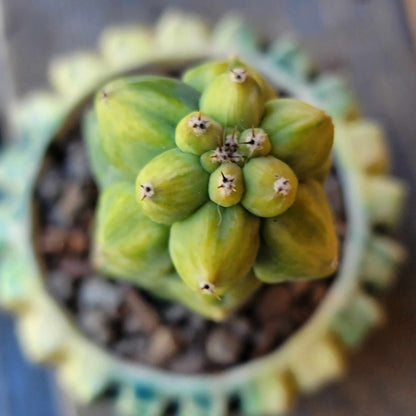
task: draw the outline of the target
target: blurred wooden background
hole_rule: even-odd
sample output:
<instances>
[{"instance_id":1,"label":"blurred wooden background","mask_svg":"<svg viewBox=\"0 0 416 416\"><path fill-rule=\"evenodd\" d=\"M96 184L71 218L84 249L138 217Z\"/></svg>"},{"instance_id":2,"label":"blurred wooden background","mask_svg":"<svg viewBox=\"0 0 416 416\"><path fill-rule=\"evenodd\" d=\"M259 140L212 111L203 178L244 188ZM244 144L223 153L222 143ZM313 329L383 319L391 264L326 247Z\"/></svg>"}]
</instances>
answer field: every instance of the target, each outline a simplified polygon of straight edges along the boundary
<instances>
[{"instance_id":1,"label":"blurred wooden background","mask_svg":"<svg viewBox=\"0 0 416 416\"><path fill-rule=\"evenodd\" d=\"M270 39L287 32L298 33L318 63L340 67L351 80L360 98L366 114L383 122L389 134L395 162L395 173L407 179L412 190L402 234L410 252L409 261L402 271L400 280L384 301L388 314L388 323L384 328L373 334L362 349L352 355L349 377L314 396L302 398L290 416L414 416L416 411L416 262L414 254L416 250L416 190L416 0L256 0L179 0L174 2L175 7L195 11L205 16L208 22L213 22L225 11L236 10L246 16L253 27ZM83 47L94 47L98 35L102 28L110 23L138 21L154 21L164 8L174 3L166 0L85 1L65 0L4 0L6 31L11 50L10 61L16 89L20 93L44 84L47 61L51 55ZM20 355L13 333L12 321L7 317L0 315L0 416L56 416L64 414L58 408L51 374L27 364ZM79 415L112 416L98 406L94 411L78 410Z\"/></svg>"}]
</instances>

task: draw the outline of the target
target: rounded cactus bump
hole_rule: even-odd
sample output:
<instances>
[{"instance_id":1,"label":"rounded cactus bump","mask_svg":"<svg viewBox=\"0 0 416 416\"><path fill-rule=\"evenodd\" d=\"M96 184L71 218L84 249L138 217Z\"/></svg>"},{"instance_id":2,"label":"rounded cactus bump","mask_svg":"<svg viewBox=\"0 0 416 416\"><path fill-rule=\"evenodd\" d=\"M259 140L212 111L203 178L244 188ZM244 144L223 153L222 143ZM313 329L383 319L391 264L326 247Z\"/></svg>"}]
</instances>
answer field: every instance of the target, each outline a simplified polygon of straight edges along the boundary
<instances>
[{"instance_id":1,"label":"rounded cactus bump","mask_svg":"<svg viewBox=\"0 0 416 416\"><path fill-rule=\"evenodd\" d=\"M172 226L169 244L170 254L176 269L185 282L195 291L220 297L224 295L248 274L252 268L257 254L259 243L259 226L260 220L248 212L239 205L223 208L210 201L185 220L176 223Z\"/></svg>"},{"instance_id":2,"label":"rounded cactus bump","mask_svg":"<svg viewBox=\"0 0 416 416\"><path fill-rule=\"evenodd\" d=\"M226 127L232 127L236 126L241 129L247 128L253 125L257 126L261 119L264 109L264 100L262 92L257 82L242 68L229 69L226 73L220 75L213 80L203 92L200 101L201 110L214 118Z\"/></svg>"},{"instance_id":3,"label":"rounded cactus bump","mask_svg":"<svg viewBox=\"0 0 416 416\"><path fill-rule=\"evenodd\" d=\"M338 268L338 243L330 208L324 191L321 185L315 180L309 180L300 184L295 201L291 207L281 215L263 220L261 229L262 243L254 268L256 276L264 282L272 283L284 280L308 279L324 277L330 275Z\"/></svg>"},{"instance_id":4,"label":"rounded cactus bump","mask_svg":"<svg viewBox=\"0 0 416 416\"><path fill-rule=\"evenodd\" d=\"M137 200L144 213L155 222L165 224L171 224L186 217L207 200L207 191L209 175L200 164L198 156L188 153L184 153L178 149L171 149L159 155L150 161L140 172L137 178L136 185L136 190Z\"/></svg>"},{"instance_id":5,"label":"rounded cactus bump","mask_svg":"<svg viewBox=\"0 0 416 416\"><path fill-rule=\"evenodd\" d=\"M211 174L209 184L209 195L211 200L222 207L227 207L235 205L240 202L241 199L244 192L244 187L242 170L236 163L227 162L222 164Z\"/></svg>"},{"instance_id":6,"label":"rounded cactus bump","mask_svg":"<svg viewBox=\"0 0 416 416\"><path fill-rule=\"evenodd\" d=\"M200 155L210 150L215 149L222 140L223 130L221 125L211 118L203 114L200 110L199 112L193 112L182 119L176 127L175 136L176 145L184 152Z\"/></svg>"},{"instance_id":7,"label":"rounded cactus bump","mask_svg":"<svg viewBox=\"0 0 416 416\"><path fill-rule=\"evenodd\" d=\"M169 287L176 287L172 299L181 300L179 285L169 283L174 275L183 286L183 304L198 305L198 295L210 300L210 311L216 308L215 316L225 315L225 299L231 295L236 306L245 301L261 282L274 283L286 280L320 278L333 273L337 266L338 252L337 239L331 212L322 185L331 166L330 154L333 141L333 125L330 117L324 112L306 103L294 99L278 98L273 88L262 75L235 57L228 60L208 62L186 71L182 81L158 77L134 77L113 81L96 94L95 108L97 140L90 140L92 147L99 146L107 165L123 174L123 185L99 178L101 189L99 214L96 223L96 244L101 250L98 257L112 276L137 276L136 283L144 288L169 298ZM243 285L248 275L259 284ZM107 175L101 164L95 176ZM195 302L189 302L190 293L195 293Z\"/></svg>"},{"instance_id":8,"label":"rounded cactus bump","mask_svg":"<svg viewBox=\"0 0 416 416\"><path fill-rule=\"evenodd\" d=\"M333 143L334 133L334 127L331 118L325 112L299 100L287 98L269 101L266 105L265 113L260 126L268 133L271 144L271 154L276 157L288 163L300 179L308 179L311 173L319 169L327 160L330 155Z\"/></svg>"},{"instance_id":9,"label":"rounded cactus bump","mask_svg":"<svg viewBox=\"0 0 416 416\"><path fill-rule=\"evenodd\" d=\"M262 217L272 217L281 214L289 208L295 200L298 183L298 179L292 170L288 165L272 156L260 157L251 159L243 168L246 191L242 200L242 204L247 210L256 215Z\"/></svg>"},{"instance_id":10,"label":"rounded cactus bump","mask_svg":"<svg viewBox=\"0 0 416 416\"><path fill-rule=\"evenodd\" d=\"M271 150L271 144L267 134L263 129L257 128L251 127L253 128L243 131L240 137L238 146L241 153L248 158L259 156L265 156L269 154Z\"/></svg>"}]
</instances>

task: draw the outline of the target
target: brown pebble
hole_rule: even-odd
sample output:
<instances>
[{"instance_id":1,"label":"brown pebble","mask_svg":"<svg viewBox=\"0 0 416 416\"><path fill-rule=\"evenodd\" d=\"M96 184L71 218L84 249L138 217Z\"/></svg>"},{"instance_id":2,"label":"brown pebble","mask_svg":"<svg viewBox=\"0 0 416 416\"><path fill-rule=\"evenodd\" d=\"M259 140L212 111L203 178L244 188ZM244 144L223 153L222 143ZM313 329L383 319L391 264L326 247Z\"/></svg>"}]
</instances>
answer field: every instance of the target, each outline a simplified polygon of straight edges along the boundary
<instances>
[{"instance_id":1,"label":"brown pebble","mask_svg":"<svg viewBox=\"0 0 416 416\"><path fill-rule=\"evenodd\" d=\"M140 328L143 333L148 334L152 333L158 326L160 322L159 316L157 312L133 289L127 291L125 300L128 311L133 314ZM134 319L132 316L130 319Z\"/></svg>"},{"instance_id":2,"label":"brown pebble","mask_svg":"<svg viewBox=\"0 0 416 416\"><path fill-rule=\"evenodd\" d=\"M54 295L59 299L63 301L68 301L74 293L73 279L69 276L59 270L55 270L50 272L48 276L47 284L53 295Z\"/></svg>"},{"instance_id":3,"label":"brown pebble","mask_svg":"<svg viewBox=\"0 0 416 416\"><path fill-rule=\"evenodd\" d=\"M108 344L114 335L108 323L106 315L102 311L96 310L85 310L79 317L79 323L81 328L88 334L96 339L99 343L104 344Z\"/></svg>"},{"instance_id":4,"label":"brown pebble","mask_svg":"<svg viewBox=\"0 0 416 416\"><path fill-rule=\"evenodd\" d=\"M61 198L55 208L56 209L54 217L59 223L65 224L69 224L74 218L76 214L84 204L84 196L79 185L75 183L70 183L65 185Z\"/></svg>"},{"instance_id":5,"label":"brown pebble","mask_svg":"<svg viewBox=\"0 0 416 416\"><path fill-rule=\"evenodd\" d=\"M149 340L148 348L146 354L145 361L149 364L157 366L163 365L165 364L176 355L179 350L179 342L177 338L172 330L168 328L163 326L159 326L154 332Z\"/></svg>"},{"instance_id":6,"label":"brown pebble","mask_svg":"<svg viewBox=\"0 0 416 416\"><path fill-rule=\"evenodd\" d=\"M210 361L216 364L229 365L237 362L241 354L243 345L240 338L235 334L223 327L217 327L211 331L211 332L208 336L206 343L206 353Z\"/></svg>"},{"instance_id":7,"label":"brown pebble","mask_svg":"<svg viewBox=\"0 0 416 416\"><path fill-rule=\"evenodd\" d=\"M99 310L110 318L116 317L119 309L123 301L124 293L124 289L122 286L116 285L106 279L99 278L95 276L88 276L88 278L84 279L79 291L78 304L84 309L95 309Z\"/></svg>"},{"instance_id":8,"label":"brown pebble","mask_svg":"<svg viewBox=\"0 0 416 416\"><path fill-rule=\"evenodd\" d=\"M60 253L64 249L66 237L66 231L57 227L49 226L40 237L40 249L43 253L48 254L55 254Z\"/></svg>"},{"instance_id":9,"label":"brown pebble","mask_svg":"<svg viewBox=\"0 0 416 416\"><path fill-rule=\"evenodd\" d=\"M256 330L253 326L249 319L243 317L239 317L237 316L232 318L227 326L235 333L242 338L249 336Z\"/></svg>"},{"instance_id":10,"label":"brown pebble","mask_svg":"<svg viewBox=\"0 0 416 416\"><path fill-rule=\"evenodd\" d=\"M143 360L145 351L147 347L148 341L145 337L141 336L133 336L135 337L123 338L114 345L114 349L117 354L127 357L131 359L139 360Z\"/></svg>"},{"instance_id":11,"label":"brown pebble","mask_svg":"<svg viewBox=\"0 0 416 416\"><path fill-rule=\"evenodd\" d=\"M86 235L84 231L75 229L70 231L67 236L66 245L69 252L77 254L81 254L85 252L88 248L89 243Z\"/></svg>"},{"instance_id":12,"label":"brown pebble","mask_svg":"<svg viewBox=\"0 0 416 416\"><path fill-rule=\"evenodd\" d=\"M87 260L82 260L78 258L74 257L63 257L60 263L60 269L64 272L70 275L75 278L82 277L90 273L90 266Z\"/></svg>"},{"instance_id":13,"label":"brown pebble","mask_svg":"<svg viewBox=\"0 0 416 416\"><path fill-rule=\"evenodd\" d=\"M206 361L206 359L201 348L194 348L192 350L186 351L173 359L169 364L169 369L178 373L185 374L197 373L203 371Z\"/></svg>"}]
</instances>

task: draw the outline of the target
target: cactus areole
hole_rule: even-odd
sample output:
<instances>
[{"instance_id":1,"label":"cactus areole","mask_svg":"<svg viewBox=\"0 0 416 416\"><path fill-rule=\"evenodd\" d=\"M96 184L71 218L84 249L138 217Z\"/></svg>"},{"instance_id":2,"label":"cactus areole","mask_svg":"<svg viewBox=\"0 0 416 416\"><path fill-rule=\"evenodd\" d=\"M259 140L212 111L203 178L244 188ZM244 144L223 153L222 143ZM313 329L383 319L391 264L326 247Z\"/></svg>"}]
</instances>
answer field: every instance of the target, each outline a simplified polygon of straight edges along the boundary
<instances>
[{"instance_id":1,"label":"cactus areole","mask_svg":"<svg viewBox=\"0 0 416 416\"><path fill-rule=\"evenodd\" d=\"M139 76L120 79L105 85L96 95L94 112L89 121L94 127L87 129L95 134L93 153L100 156L100 167L93 170L100 188L100 198L96 220L94 260L95 267L119 278L125 278L152 292L184 303L205 315L218 318L222 314L207 312L226 310L231 301L235 307L263 282L270 284L288 280L323 278L335 272L338 262L338 244L332 216L322 184L330 166L329 160L333 141L333 123L325 112L299 100L278 97L266 80L252 68L233 57L228 61L207 62L189 70L183 75L183 81L158 76Z\"/></svg>"}]
</instances>

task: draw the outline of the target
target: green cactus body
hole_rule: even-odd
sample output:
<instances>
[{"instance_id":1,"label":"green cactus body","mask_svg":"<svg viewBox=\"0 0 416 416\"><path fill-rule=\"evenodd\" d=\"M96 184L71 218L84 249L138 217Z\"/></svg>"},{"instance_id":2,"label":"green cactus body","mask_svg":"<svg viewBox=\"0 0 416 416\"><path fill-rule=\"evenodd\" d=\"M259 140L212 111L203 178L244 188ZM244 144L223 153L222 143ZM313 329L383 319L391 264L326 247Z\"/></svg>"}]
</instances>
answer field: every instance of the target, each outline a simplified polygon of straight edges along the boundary
<instances>
[{"instance_id":1,"label":"green cactus body","mask_svg":"<svg viewBox=\"0 0 416 416\"><path fill-rule=\"evenodd\" d=\"M190 69L184 74L182 78L185 83L191 86L200 92L203 92L212 81L217 77L222 74L227 72L230 67L230 63L227 61L210 61Z\"/></svg>"},{"instance_id":2,"label":"green cactus body","mask_svg":"<svg viewBox=\"0 0 416 416\"><path fill-rule=\"evenodd\" d=\"M289 208L295 200L298 183L297 177L288 165L272 156L252 158L244 168L244 176L246 187L246 191L242 203L245 208L252 213L261 217L273 217L281 214Z\"/></svg>"},{"instance_id":3,"label":"green cactus body","mask_svg":"<svg viewBox=\"0 0 416 416\"><path fill-rule=\"evenodd\" d=\"M175 141L177 146L184 152L200 155L210 150L215 149L222 140L223 132L221 125L211 118L204 115L200 112L193 112L182 119L177 126L175 133Z\"/></svg>"},{"instance_id":4,"label":"green cactus body","mask_svg":"<svg viewBox=\"0 0 416 416\"><path fill-rule=\"evenodd\" d=\"M261 74L252 68L248 66L236 58L232 57L227 61L219 61L207 62L189 70L183 75L183 81L202 93L212 81L221 74L227 73L230 69L239 68L246 69L248 73L256 82L260 87L265 103L269 100L277 97L276 91L271 86Z\"/></svg>"},{"instance_id":5,"label":"green cactus body","mask_svg":"<svg viewBox=\"0 0 416 416\"><path fill-rule=\"evenodd\" d=\"M284 280L317 278L329 275L336 269L338 256L337 241L333 220L322 186L331 166L330 155L333 139L333 122L324 112L298 100L277 98L272 88L260 74L233 57L230 61L208 62L188 71L183 78L188 85L179 81L157 77L133 77L112 82L98 92L95 102L95 115L86 117L85 130L93 170L102 191L96 225L96 246L94 264L115 277L126 278L162 297L177 301L212 319L220 319L247 299L262 282L273 283Z\"/></svg>"},{"instance_id":6,"label":"green cactus body","mask_svg":"<svg viewBox=\"0 0 416 416\"><path fill-rule=\"evenodd\" d=\"M121 270L123 275L129 274L134 282L147 287L151 287L156 283L155 279L162 277L173 269L167 250L169 235L169 228L151 221L137 206L134 193L134 185L126 182L120 182L105 190L100 196L95 232L94 264L97 268L113 275L117 275Z\"/></svg>"},{"instance_id":7,"label":"green cactus body","mask_svg":"<svg viewBox=\"0 0 416 416\"><path fill-rule=\"evenodd\" d=\"M200 104L201 110L209 115L224 125L229 127L248 128L252 126L257 126L261 119L264 108L264 102L261 90L259 86L253 78L249 75L245 69L240 68L236 68L220 75L212 81L204 91L201 97Z\"/></svg>"},{"instance_id":8,"label":"green cactus body","mask_svg":"<svg viewBox=\"0 0 416 416\"><path fill-rule=\"evenodd\" d=\"M332 159L330 155L323 164L318 167L310 172L310 178L316 180L322 184L324 184L328 176L332 166Z\"/></svg>"},{"instance_id":9,"label":"green cactus body","mask_svg":"<svg viewBox=\"0 0 416 416\"><path fill-rule=\"evenodd\" d=\"M166 78L150 76L143 76L117 80L107 85L96 95L95 106L101 133L103 148L113 164L121 170L129 174L134 178L145 164L160 153L175 146L173 135L176 125L182 118L193 110L197 109L199 95L195 90L175 80Z\"/></svg>"},{"instance_id":10,"label":"green cactus body","mask_svg":"<svg viewBox=\"0 0 416 416\"><path fill-rule=\"evenodd\" d=\"M266 111L261 126L264 130L268 132L272 147L271 154L281 159L290 165L300 179L307 179L311 171L318 169L321 165L325 163L330 154L333 143L334 130L332 120L326 113L307 104L301 101L293 99L279 99L273 100L266 104Z\"/></svg>"},{"instance_id":11,"label":"green cactus body","mask_svg":"<svg viewBox=\"0 0 416 416\"><path fill-rule=\"evenodd\" d=\"M289 279L319 278L327 276L334 272L338 265L338 242L330 209L322 186L313 179L299 185L296 201L284 214L263 221L261 232L263 242L254 269L259 279L265 282L272 283Z\"/></svg>"},{"instance_id":12,"label":"green cactus body","mask_svg":"<svg viewBox=\"0 0 416 416\"><path fill-rule=\"evenodd\" d=\"M240 206L235 206L228 208L221 208L212 202L208 202L200 209L186 220L176 223L172 226L170 240L170 253L176 269L180 275L189 286L195 290L210 294L223 295L240 280L248 274L256 258L259 242L259 219L250 214Z\"/></svg>"},{"instance_id":13,"label":"green cactus body","mask_svg":"<svg viewBox=\"0 0 416 416\"><path fill-rule=\"evenodd\" d=\"M218 167L220 163L220 162L217 157L217 152L213 150L211 150L201 155L200 160L201 166L209 173L213 173Z\"/></svg>"},{"instance_id":14,"label":"green cactus body","mask_svg":"<svg viewBox=\"0 0 416 416\"><path fill-rule=\"evenodd\" d=\"M137 200L143 211L147 215L155 222L166 224L172 224L177 221L185 218L208 199L207 190L209 175L202 167L197 156L192 154L184 153L178 149L171 149L161 154L149 162L140 172L137 178L136 187Z\"/></svg>"},{"instance_id":15,"label":"green cactus body","mask_svg":"<svg viewBox=\"0 0 416 416\"><path fill-rule=\"evenodd\" d=\"M271 144L267 134L263 129L255 128L251 128L243 131L239 139L239 152L243 154L246 158L250 158L260 156L265 156L269 154L271 150Z\"/></svg>"},{"instance_id":16,"label":"green cactus body","mask_svg":"<svg viewBox=\"0 0 416 416\"><path fill-rule=\"evenodd\" d=\"M91 168L94 178L101 189L104 189L112 184L122 181L128 181L130 176L126 173L121 171L112 165L102 146L97 118L93 111L89 111L83 116L82 127L82 132L86 145Z\"/></svg>"},{"instance_id":17,"label":"green cactus body","mask_svg":"<svg viewBox=\"0 0 416 416\"><path fill-rule=\"evenodd\" d=\"M244 192L244 187L242 171L238 164L227 162L222 164L211 174L209 184L209 196L212 201L223 207L229 207L239 203Z\"/></svg>"}]
</instances>

